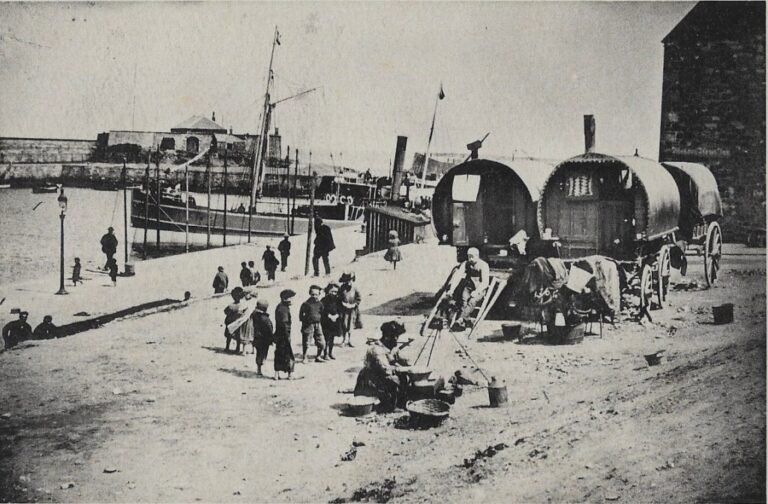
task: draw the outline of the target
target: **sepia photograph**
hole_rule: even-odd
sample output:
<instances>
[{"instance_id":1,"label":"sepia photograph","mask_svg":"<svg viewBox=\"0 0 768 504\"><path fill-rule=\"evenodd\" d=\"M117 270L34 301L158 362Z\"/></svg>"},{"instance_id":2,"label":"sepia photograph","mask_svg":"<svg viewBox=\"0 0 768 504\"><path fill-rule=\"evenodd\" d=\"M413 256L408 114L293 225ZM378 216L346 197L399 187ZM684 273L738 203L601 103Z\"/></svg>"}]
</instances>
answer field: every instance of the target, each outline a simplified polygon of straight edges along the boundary
<instances>
[{"instance_id":1,"label":"sepia photograph","mask_svg":"<svg viewBox=\"0 0 768 504\"><path fill-rule=\"evenodd\" d=\"M0 502L165 503L356 503L766 502L766 3L762 1L162 1L0 2Z\"/></svg>"}]
</instances>

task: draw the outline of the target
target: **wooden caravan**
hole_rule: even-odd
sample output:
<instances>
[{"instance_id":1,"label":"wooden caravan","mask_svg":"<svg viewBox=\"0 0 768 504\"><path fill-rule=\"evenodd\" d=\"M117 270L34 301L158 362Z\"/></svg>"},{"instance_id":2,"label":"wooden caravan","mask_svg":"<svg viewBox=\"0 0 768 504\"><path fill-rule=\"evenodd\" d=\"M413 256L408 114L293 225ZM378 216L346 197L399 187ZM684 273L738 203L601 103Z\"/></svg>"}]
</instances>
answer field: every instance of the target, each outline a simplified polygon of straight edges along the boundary
<instances>
[{"instance_id":1,"label":"wooden caravan","mask_svg":"<svg viewBox=\"0 0 768 504\"><path fill-rule=\"evenodd\" d=\"M717 279L721 255L722 243L722 234L718 220L722 217L722 202L715 177L708 168L700 164L684 162L661 162L674 179L679 192L680 202L679 230L676 234L677 243L683 251L689 246L693 245L704 254L705 279L708 286L713 284Z\"/></svg>"},{"instance_id":2,"label":"wooden caravan","mask_svg":"<svg viewBox=\"0 0 768 504\"><path fill-rule=\"evenodd\" d=\"M530 159L496 161L488 159L473 159L453 167L443 176L435 188L432 207L434 227L440 243L456 246L459 260L464 260L468 247L477 247L486 259L497 249L505 249L511 237L523 229L529 237L539 237L536 221L536 205L544 182L553 168L552 164Z\"/></svg>"},{"instance_id":3,"label":"wooden caravan","mask_svg":"<svg viewBox=\"0 0 768 504\"><path fill-rule=\"evenodd\" d=\"M560 256L567 259L596 255L602 255L621 260L631 260L657 253L679 227L680 199L675 181L666 169L657 162L636 156L613 156L589 152L559 163L546 182L538 210L538 225L543 238L560 242Z\"/></svg>"}]
</instances>

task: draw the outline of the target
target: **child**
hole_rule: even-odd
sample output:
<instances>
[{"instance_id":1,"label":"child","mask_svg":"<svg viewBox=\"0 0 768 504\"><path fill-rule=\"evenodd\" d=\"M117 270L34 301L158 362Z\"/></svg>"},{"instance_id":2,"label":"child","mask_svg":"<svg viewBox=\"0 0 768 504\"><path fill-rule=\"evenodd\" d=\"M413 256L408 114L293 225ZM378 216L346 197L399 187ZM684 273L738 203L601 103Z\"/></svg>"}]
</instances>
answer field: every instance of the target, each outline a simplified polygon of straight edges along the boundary
<instances>
[{"instance_id":1,"label":"child","mask_svg":"<svg viewBox=\"0 0 768 504\"><path fill-rule=\"evenodd\" d=\"M360 317L359 305L361 301L361 295L359 290L354 286L355 278L355 273L344 272L339 280L342 284L340 288L339 295L341 306L342 330L342 347L346 342L346 346L353 347L351 343L351 333L352 329L362 329L362 323Z\"/></svg>"},{"instance_id":2,"label":"child","mask_svg":"<svg viewBox=\"0 0 768 504\"><path fill-rule=\"evenodd\" d=\"M74 259L75 263L73 266L72 280L74 285L76 286L78 282L83 283L81 276L81 267L80 258L77 257Z\"/></svg>"},{"instance_id":3,"label":"child","mask_svg":"<svg viewBox=\"0 0 768 504\"><path fill-rule=\"evenodd\" d=\"M277 267L280 264L276 257L274 251L271 250L271 246L267 245L262 257L264 264L265 269L267 273L268 280L275 281L275 275Z\"/></svg>"},{"instance_id":4,"label":"child","mask_svg":"<svg viewBox=\"0 0 768 504\"><path fill-rule=\"evenodd\" d=\"M248 263L248 267L252 272L252 277L250 285L253 286L257 285L260 281L261 280L261 276L257 269L256 270L254 261L249 261Z\"/></svg>"},{"instance_id":5,"label":"child","mask_svg":"<svg viewBox=\"0 0 768 504\"><path fill-rule=\"evenodd\" d=\"M233 338L236 342L236 347L235 352L240 354L240 340L239 331L231 333L228 326L233 322L239 319L243 314L246 308L240 301L244 296L244 290L240 287L236 287L232 290L231 295L233 302L224 308L225 318L224 324L225 324L226 351L230 351L230 343Z\"/></svg>"},{"instance_id":6,"label":"child","mask_svg":"<svg viewBox=\"0 0 768 504\"><path fill-rule=\"evenodd\" d=\"M114 287L115 285L116 287L116 281L118 272L118 268L116 259L111 257L107 265L109 270L109 275L112 281Z\"/></svg>"},{"instance_id":7,"label":"child","mask_svg":"<svg viewBox=\"0 0 768 504\"><path fill-rule=\"evenodd\" d=\"M397 231L393 229L389 231L388 243L389 247L384 257L388 261L393 263L393 267L395 270L397 266L397 262L402 260L402 255L399 249L400 242Z\"/></svg>"},{"instance_id":8,"label":"child","mask_svg":"<svg viewBox=\"0 0 768 504\"><path fill-rule=\"evenodd\" d=\"M267 312L269 304L266 300L259 300L256 305L256 309L251 316L254 326L254 334L253 345L256 351L257 376L262 376L262 366L267 357L269 348L273 341L274 337L273 325Z\"/></svg>"},{"instance_id":9,"label":"child","mask_svg":"<svg viewBox=\"0 0 768 504\"><path fill-rule=\"evenodd\" d=\"M335 358L332 354L334 345L334 338L341 335L341 320L340 315L341 307L338 295L339 285L331 281L327 286L325 290L326 296L322 299L323 309L322 319L321 323L326 346L323 357L328 359L335 360Z\"/></svg>"},{"instance_id":10,"label":"child","mask_svg":"<svg viewBox=\"0 0 768 504\"><path fill-rule=\"evenodd\" d=\"M280 372L286 372L289 380L294 370L295 359L290 339L291 329L291 315L290 311L291 299L295 296L295 292L290 289L285 289L280 294L281 301L276 308L275 313L275 323L274 340L275 346L274 361L275 379L280 380Z\"/></svg>"},{"instance_id":11,"label":"child","mask_svg":"<svg viewBox=\"0 0 768 504\"><path fill-rule=\"evenodd\" d=\"M323 312L323 305L320 300L321 293L322 289L316 285L312 285L309 290L310 297L301 305L299 316L302 326L301 330L302 336L302 362L306 362L306 357L310 337L313 337L317 350L315 362L321 363L326 361L322 357L325 347L324 342L324 338L321 324Z\"/></svg>"}]
</instances>

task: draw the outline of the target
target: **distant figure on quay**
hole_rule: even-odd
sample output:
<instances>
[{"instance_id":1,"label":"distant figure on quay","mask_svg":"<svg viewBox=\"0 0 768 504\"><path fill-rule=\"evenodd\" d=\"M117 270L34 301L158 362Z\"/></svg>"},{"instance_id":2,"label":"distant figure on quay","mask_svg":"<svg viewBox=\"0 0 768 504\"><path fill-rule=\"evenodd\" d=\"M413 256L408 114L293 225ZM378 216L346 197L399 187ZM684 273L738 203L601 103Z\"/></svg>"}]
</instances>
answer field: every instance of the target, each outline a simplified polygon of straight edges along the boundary
<instances>
[{"instance_id":1,"label":"distant figure on quay","mask_svg":"<svg viewBox=\"0 0 768 504\"><path fill-rule=\"evenodd\" d=\"M279 243L278 248L280 254L281 268L281 272L285 272L288 264L288 258L290 255L291 247L291 243L289 239L289 234L285 233L282 241Z\"/></svg>"},{"instance_id":2,"label":"distant figure on quay","mask_svg":"<svg viewBox=\"0 0 768 504\"><path fill-rule=\"evenodd\" d=\"M312 261L314 270L314 276L319 276L319 261L322 257L326 275L330 275L331 269L329 259L329 253L335 249L335 245L331 229L328 225L324 224L322 218L316 218L314 222L316 231L316 236L314 242L314 248Z\"/></svg>"},{"instance_id":3,"label":"distant figure on quay","mask_svg":"<svg viewBox=\"0 0 768 504\"><path fill-rule=\"evenodd\" d=\"M103 269L108 270L110 262L117 251L118 241L114 233L114 228L110 226L107 233L103 235L100 241L102 247L102 251L106 256L106 260L105 265Z\"/></svg>"},{"instance_id":4,"label":"distant figure on quay","mask_svg":"<svg viewBox=\"0 0 768 504\"><path fill-rule=\"evenodd\" d=\"M214 277L212 286L215 294L220 294L225 292L228 287L228 277L224 270L223 266L219 266L218 271Z\"/></svg>"}]
</instances>

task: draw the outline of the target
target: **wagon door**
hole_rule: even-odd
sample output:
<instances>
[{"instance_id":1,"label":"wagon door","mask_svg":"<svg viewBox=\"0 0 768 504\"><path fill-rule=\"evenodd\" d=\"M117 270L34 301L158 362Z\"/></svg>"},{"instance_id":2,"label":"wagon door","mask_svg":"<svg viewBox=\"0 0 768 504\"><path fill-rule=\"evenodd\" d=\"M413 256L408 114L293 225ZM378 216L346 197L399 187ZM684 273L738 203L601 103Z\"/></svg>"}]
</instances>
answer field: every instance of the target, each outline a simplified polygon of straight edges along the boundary
<instances>
[{"instance_id":1,"label":"wagon door","mask_svg":"<svg viewBox=\"0 0 768 504\"><path fill-rule=\"evenodd\" d=\"M600 249L598 253L613 249L624 249L630 245L633 240L632 236L633 232L632 217L634 208L633 202L627 201L602 201L600 204L600 220L598 224Z\"/></svg>"},{"instance_id":2,"label":"wagon door","mask_svg":"<svg viewBox=\"0 0 768 504\"><path fill-rule=\"evenodd\" d=\"M453 203L452 214L452 224L453 228L452 239L453 246L464 246L468 245L466 210L466 203Z\"/></svg>"},{"instance_id":3,"label":"wagon door","mask_svg":"<svg viewBox=\"0 0 768 504\"><path fill-rule=\"evenodd\" d=\"M580 257L596 253L597 239L599 202L595 200L574 200L569 201L567 206L561 209L560 219L564 225L565 231L562 235L566 238L563 242L565 257Z\"/></svg>"}]
</instances>

